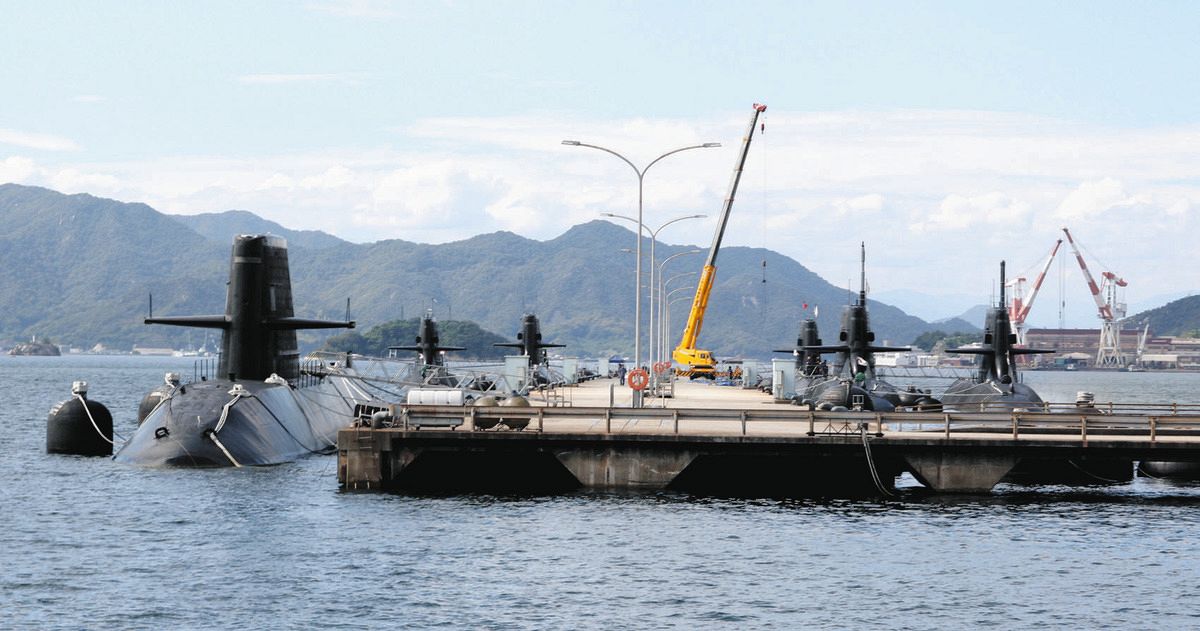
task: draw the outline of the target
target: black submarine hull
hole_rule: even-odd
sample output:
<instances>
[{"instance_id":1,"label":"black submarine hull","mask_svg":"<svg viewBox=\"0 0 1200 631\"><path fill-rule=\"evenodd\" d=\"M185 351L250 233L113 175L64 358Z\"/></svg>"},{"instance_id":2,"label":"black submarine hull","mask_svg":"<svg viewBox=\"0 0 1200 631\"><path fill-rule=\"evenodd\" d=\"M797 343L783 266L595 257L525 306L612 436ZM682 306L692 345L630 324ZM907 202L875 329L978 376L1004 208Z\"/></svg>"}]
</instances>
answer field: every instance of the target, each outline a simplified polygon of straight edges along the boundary
<instances>
[{"instance_id":1,"label":"black submarine hull","mask_svg":"<svg viewBox=\"0 0 1200 631\"><path fill-rule=\"evenodd\" d=\"M981 382L973 379L959 379L950 385L940 398L945 411L972 412L1015 410L1037 410L1043 408L1043 402L1039 395L1030 387L1022 383L998 384L990 380Z\"/></svg>"},{"instance_id":2,"label":"black submarine hull","mask_svg":"<svg viewBox=\"0 0 1200 631\"><path fill-rule=\"evenodd\" d=\"M353 383L353 377L329 376L317 385L300 388L278 383L219 380L197 382L181 386L152 411L134 434L113 457L117 462L145 466L224 467L281 464L312 454L333 452L337 431L353 423L357 406L371 402Z\"/></svg>"}]
</instances>

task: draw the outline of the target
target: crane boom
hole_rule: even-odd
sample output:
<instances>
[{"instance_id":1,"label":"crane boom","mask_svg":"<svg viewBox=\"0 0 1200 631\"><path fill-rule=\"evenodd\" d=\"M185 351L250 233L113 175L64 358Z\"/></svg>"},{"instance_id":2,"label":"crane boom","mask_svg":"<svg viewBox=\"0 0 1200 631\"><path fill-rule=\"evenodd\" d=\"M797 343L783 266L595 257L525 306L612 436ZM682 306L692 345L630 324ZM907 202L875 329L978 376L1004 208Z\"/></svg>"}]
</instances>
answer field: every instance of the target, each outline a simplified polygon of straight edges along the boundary
<instances>
[{"instance_id":1,"label":"crane boom","mask_svg":"<svg viewBox=\"0 0 1200 631\"><path fill-rule=\"evenodd\" d=\"M1048 271L1062 243L1062 239L1058 239L1051 252L1050 255L1036 280L1027 300L1013 319L1018 324L1023 323L1026 319Z\"/></svg>"},{"instance_id":2,"label":"crane boom","mask_svg":"<svg viewBox=\"0 0 1200 631\"><path fill-rule=\"evenodd\" d=\"M1095 281L1090 272L1071 234L1065 226L1063 230L1081 268L1098 309L1100 318L1106 322L1112 322L1114 319L1111 307L1104 301L1100 288Z\"/></svg>"},{"instance_id":3,"label":"crane boom","mask_svg":"<svg viewBox=\"0 0 1200 631\"><path fill-rule=\"evenodd\" d=\"M766 105L755 103L749 125L743 139L742 149L734 167L728 194L724 201L708 256L701 272L691 310L680 342L673 354L673 359L694 373L710 376L715 372L715 363L710 352L706 350L697 350L696 343L700 332L716 272L716 260L728 221L758 118L766 109Z\"/></svg>"}]
</instances>

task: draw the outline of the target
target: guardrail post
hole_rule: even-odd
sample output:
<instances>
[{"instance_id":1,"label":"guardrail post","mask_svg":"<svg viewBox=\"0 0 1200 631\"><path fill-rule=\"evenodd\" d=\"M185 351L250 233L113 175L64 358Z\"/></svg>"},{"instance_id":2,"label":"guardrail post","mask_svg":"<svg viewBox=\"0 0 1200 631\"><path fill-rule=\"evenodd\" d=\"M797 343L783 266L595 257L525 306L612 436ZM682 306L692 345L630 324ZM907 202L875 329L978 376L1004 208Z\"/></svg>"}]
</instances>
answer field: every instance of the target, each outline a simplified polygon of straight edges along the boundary
<instances>
[{"instance_id":1,"label":"guardrail post","mask_svg":"<svg viewBox=\"0 0 1200 631\"><path fill-rule=\"evenodd\" d=\"M944 420L945 428L944 432L945 434L945 438L949 439L950 435L950 416L948 413L944 413Z\"/></svg>"},{"instance_id":2,"label":"guardrail post","mask_svg":"<svg viewBox=\"0 0 1200 631\"><path fill-rule=\"evenodd\" d=\"M1154 443L1156 440L1156 427L1157 429L1156 417L1150 415L1149 419L1150 437L1151 442Z\"/></svg>"},{"instance_id":3,"label":"guardrail post","mask_svg":"<svg viewBox=\"0 0 1200 631\"><path fill-rule=\"evenodd\" d=\"M1015 409L1014 409L1011 416L1012 428L1012 438L1017 441L1018 438L1019 416Z\"/></svg>"},{"instance_id":4,"label":"guardrail post","mask_svg":"<svg viewBox=\"0 0 1200 631\"><path fill-rule=\"evenodd\" d=\"M538 433L544 432L544 408L538 408L537 412L538 422Z\"/></svg>"},{"instance_id":5,"label":"guardrail post","mask_svg":"<svg viewBox=\"0 0 1200 631\"><path fill-rule=\"evenodd\" d=\"M740 417L742 433L743 437L747 432L747 415L745 410L740 411Z\"/></svg>"},{"instance_id":6,"label":"guardrail post","mask_svg":"<svg viewBox=\"0 0 1200 631\"><path fill-rule=\"evenodd\" d=\"M808 410L808 414L809 426L807 434L809 436L815 436L815 413L810 404L810 409Z\"/></svg>"},{"instance_id":7,"label":"guardrail post","mask_svg":"<svg viewBox=\"0 0 1200 631\"><path fill-rule=\"evenodd\" d=\"M606 409L605 413L606 427L606 433L611 434L611 409Z\"/></svg>"},{"instance_id":8,"label":"guardrail post","mask_svg":"<svg viewBox=\"0 0 1200 631\"><path fill-rule=\"evenodd\" d=\"M677 434L679 433L679 413L677 409L672 412L673 419L674 433Z\"/></svg>"},{"instance_id":9,"label":"guardrail post","mask_svg":"<svg viewBox=\"0 0 1200 631\"><path fill-rule=\"evenodd\" d=\"M875 434L877 438L883 437L882 424L882 415L876 411L876 422L877 430Z\"/></svg>"},{"instance_id":10,"label":"guardrail post","mask_svg":"<svg viewBox=\"0 0 1200 631\"><path fill-rule=\"evenodd\" d=\"M1081 425L1081 440L1085 445L1087 441L1087 419L1086 415L1080 415Z\"/></svg>"}]
</instances>

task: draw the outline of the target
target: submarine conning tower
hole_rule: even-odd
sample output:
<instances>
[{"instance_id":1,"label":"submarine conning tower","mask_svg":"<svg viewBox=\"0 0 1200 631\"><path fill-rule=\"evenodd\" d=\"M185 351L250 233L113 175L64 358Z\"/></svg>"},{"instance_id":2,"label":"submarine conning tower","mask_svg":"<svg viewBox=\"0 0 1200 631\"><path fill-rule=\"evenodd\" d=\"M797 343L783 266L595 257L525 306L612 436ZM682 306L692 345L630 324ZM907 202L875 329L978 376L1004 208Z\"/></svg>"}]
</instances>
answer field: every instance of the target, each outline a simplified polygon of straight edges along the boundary
<instances>
[{"instance_id":1,"label":"submarine conning tower","mask_svg":"<svg viewBox=\"0 0 1200 631\"><path fill-rule=\"evenodd\" d=\"M301 329L354 328L354 321L331 321L294 318L286 239L271 235L237 235L233 240L225 314L212 316L147 317L145 323L219 329L223 331L218 371L221 378L255 380L262 380L275 374L292 382L299 375L299 354L295 330Z\"/></svg>"}]
</instances>

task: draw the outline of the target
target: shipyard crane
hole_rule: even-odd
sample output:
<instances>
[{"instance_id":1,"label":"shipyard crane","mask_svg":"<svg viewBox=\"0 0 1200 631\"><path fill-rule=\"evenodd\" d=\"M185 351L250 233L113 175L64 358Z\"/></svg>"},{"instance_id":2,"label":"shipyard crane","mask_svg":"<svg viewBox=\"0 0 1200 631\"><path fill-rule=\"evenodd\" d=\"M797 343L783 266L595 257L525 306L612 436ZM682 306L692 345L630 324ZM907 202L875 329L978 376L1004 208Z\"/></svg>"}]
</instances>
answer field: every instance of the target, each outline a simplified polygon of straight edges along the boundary
<instances>
[{"instance_id":1,"label":"shipyard crane","mask_svg":"<svg viewBox=\"0 0 1200 631\"><path fill-rule=\"evenodd\" d=\"M711 352L696 347L715 277L717 257L747 156L758 118L767 109L766 105L755 103L749 125L745 134L740 154L735 164L728 195L724 202L707 259L702 269L692 306L680 343L673 351L673 360L680 365L679 374L694 378L698 377L715 378L716 362Z\"/></svg>"},{"instance_id":2,"label":"shipyard crane","mask_svg":"<svg viewBox=\"0 0 1200 631\"><path fill-rule=\"evenodd\" d=\"M1120 321L1126 316L1126 303L1118 302L1117 293L1118 288L1126 287L1128 283L1111 271L1102 271L1102 282L1099 286L1092 276L1069 230L1065 226L1063 230L1081 268L1098 309L1098 314L1101 320L1100 338L1095 366L1104 367L1125 367L1125 359L1120 346Z\"/></svg>"},{"instance_id":3,"label":"shipyard crane","mask_svg":"<svg viewBox=\"0 0 1200 631\"><path fill-rule=\"evenodd\" d=\"M1044 281L1046 275L1062 243L1062 239L1058 239L1027 296L1025 295L1027 278L1020 276L1006 284L1013 286L1013 300L1008 306L1009 316L1018 337L1018 344L1022 345L1026 344L1026 330L1025 321Z\"/></svg>"}]
</instances>

